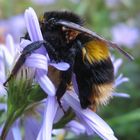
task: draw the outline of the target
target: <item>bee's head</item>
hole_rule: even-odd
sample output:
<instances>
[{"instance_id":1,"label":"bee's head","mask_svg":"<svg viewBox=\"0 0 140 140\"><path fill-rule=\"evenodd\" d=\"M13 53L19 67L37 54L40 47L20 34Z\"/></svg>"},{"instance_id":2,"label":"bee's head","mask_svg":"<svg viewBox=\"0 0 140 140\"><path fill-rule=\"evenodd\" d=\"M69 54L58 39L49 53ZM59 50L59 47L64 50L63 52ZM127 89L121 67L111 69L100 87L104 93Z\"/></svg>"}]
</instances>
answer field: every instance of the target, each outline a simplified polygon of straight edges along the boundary
<instances>
[{"instance_id":1,"label":"bee's head","mask_svg":"<svg viewBox=\"0 0 140 140\"><path fill-rule=\"evenodd\" d=\"M67 11L51 11L49 12L45 12L44 15L44 21L46 22L50 22L55 20L56 22L59 21L66 21L75 23L81 25L83 25L83 20L77 15L71 12Z\"/></svg>"},{"instance_id":2,"label":"bee's head","mask_svg":"<svg viewBox=\"0 0 140 140\"><path fill-rule=\"evenodd\" d=\"M73 29L67 27L63 25L58 24L59 21L70 22L77 24L81 26L83 25L83 20L77 15L71 12L65 11L52 11L50 12L45 12L43 18L40 20L41 24L45 30L54 32L58 31L64 35L66 40L68 43L76 38L79 33L79 32Z\"/></svg>"}]
</instances>

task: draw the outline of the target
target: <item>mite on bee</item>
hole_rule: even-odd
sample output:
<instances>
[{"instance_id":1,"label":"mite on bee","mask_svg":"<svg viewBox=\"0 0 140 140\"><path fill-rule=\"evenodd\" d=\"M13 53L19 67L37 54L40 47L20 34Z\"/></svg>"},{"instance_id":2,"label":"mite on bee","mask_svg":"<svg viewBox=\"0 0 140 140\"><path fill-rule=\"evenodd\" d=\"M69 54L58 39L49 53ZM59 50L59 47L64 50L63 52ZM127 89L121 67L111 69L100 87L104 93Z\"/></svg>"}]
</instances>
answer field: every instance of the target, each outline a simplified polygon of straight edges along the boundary
<instances>
[{"instance_id":1,"label":"mite on bee","mask_svg":"<svg viewBox=\"0 0 140 140\"><path fill-rule=\"evenodd\" d=\"M105 39L94 32L88 29L83 26L83 20L77 15L73 13L66 11L52 11L50 12L45 12L43 16L39 19L41 31L43 35L44 41L40 41L34 42L26 47L23 51L21 55L11 73L11 74L4 84L5 85L18 71L25 61L27 56L40 47L41 47L43 43L49 55L49 56L52 61L61 62L61 61L66 62L70 65L69 69L66 71L59 71L54 68L49 67L49 71L48 75L56 87L57 87L56 96L59 103L61 98L69 87L72 86L72 74L75 74L78 87L78 93L81 106L84 109L89 107L95 110L98 105L106 103L110 99L113 88L114 76L114 68L112 62L110 58L109 47L114 48L118 50L130 59L134 58L126 52L120 48L114 43ZM28 33L25 36L26 39L30 39Z\"/></svg>"}]
</instances>

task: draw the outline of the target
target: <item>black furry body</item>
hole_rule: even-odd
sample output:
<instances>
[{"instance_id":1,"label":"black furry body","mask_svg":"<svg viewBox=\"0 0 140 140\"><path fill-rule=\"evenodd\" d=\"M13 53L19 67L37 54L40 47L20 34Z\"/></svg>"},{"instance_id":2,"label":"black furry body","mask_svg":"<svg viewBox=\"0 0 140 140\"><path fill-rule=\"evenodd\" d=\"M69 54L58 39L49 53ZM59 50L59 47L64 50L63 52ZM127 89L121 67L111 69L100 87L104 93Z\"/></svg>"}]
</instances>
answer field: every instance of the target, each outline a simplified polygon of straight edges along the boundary
<instances>
[{"instance_id":1,"label":"black furry body","mask_svg":"<svg viewBox=\"0 0 140 140\"><path fill-rule=\"evenodd\" d=\"M56 96L59 103L61 106L60 100L69 86L70 86L72 77L72 74L75 73L78 86L80 103L81 103L81 107L85 109L91 105L95 105L96 108L97 104L97 101L93 99L95 98L100 98L100 90L96 88L104 85L104 84L108 84L113 83L114 79L113 65L108 55L105 59L98 61L89 62L85 57L83 60L83 54L82 49L87 47L86 44L87 43L97 38L92 37L84 32L80 32L81 29L76 31L75 29L64 28L62 27L66 27L57 23L56 25L57 21L64 21L68 22L68 24L71 22L78 25L83 25L83 20L78 16L70 12L58 12L52 11L54 12L46 12L40 21L40 26L43 36L44 40L42 43L45 47L48 53L51 60L51 61L60 62L67 62L70 66L70 68L66 71L62 71L60 72L59 81L60 81L58 87L57 86ZM37 41L37 43L30 44L32 45L26 47L23 51L23 53L17 62L11 74L5 83L5 84L10 80L12 76L16 74L19 69L24 62L27 56L40 47L41 47L41 43ZM30 39L28 33L25 36L26 39Z\"/></svg>"},{"instance_id":2,"label":"black furry body","mask_svg":"<svg viewBox=\"0 0 140 140\"><path fill-rule=\"evenodd\" d=\"M82 48L84 47L85 43L90 41L92 38L84 34L80 34L73 40L68 43L67 42L65 36L65 35L62 31L62 27L55 27L55 26L51 28L48 24L48 22L46 23L47 20L54 18L56 21L62 19L60 20L70 21L75 23L81 25L83 24L83 20L81 18L74 14L69 12L47 12L44 14L43 21L45 23L41 23L41 29L43 34L44 40L50 43L52 45L49 47L54 49L54 51L53 52L49 51L48 52L51 59L59 62L60 61L64 61L70 64L70 68L67 71L61 72L61 81L59 86L58 87L56 95L58 100L62 97L66 90L68 85L71 83L72 73L73 72L75 73L79 91L79 97L82 108L86 108L90 105L92 104L89 99L92 93L92 89L93 85L97 85L107 83L113 82L114 79L113 66L111 61L109 57L105 60L91 64L87 61L88 62L84 61L83 63L82 54ZM47 47L49 46L46 46L47 50L49 50Z\"/></svg>"}]
</instances>

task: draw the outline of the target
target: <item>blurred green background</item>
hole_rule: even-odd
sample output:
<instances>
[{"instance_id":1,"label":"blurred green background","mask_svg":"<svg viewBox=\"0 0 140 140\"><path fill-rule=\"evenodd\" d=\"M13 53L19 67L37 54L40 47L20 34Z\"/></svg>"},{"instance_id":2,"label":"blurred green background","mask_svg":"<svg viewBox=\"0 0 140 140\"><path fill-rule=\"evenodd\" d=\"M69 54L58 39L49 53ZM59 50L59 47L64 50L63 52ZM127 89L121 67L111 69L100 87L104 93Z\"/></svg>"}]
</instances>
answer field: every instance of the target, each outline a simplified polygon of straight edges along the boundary
<instances>
[{"instance_id":1,"label":"blurred green background","mask_svg":"<svg viewBox=\"0 0 140 140\"><path fill-rule=\"evenodd\" d=\"M21 0L0 0L0 42L4 44L6 34L9 32L14 36L16 41L19 41L20 37L24 36L25 30L22 25L22 21L20 23L18 17L22 16L26 8L30 6L34 8L39 17L44 11L54 10L58 10L63 9L72 11L82 16L85 20L85 26L105 37L105 38L113 40L126 50L134 56L135 60L131 62L123 56L117 52L112 51L116 58L123 58L123 63L120 69L119 68L119 73L123 73L125 76L130 78L130 81L121 85L117 90L119 92L124 92L129 94L132 98L115 98L111 101L109 105L101 108L98 113L106 121L107 121L114 131L119 140L140 140L140 1L138 0ZM92 140L94 137L81 136L73 137L66 138L66 140ZM18 30L18 24L21 24L21 25ZM9 26L8 22L13 24ZM16 22L13 20L17 20Z\"/></svg>"}]
</instances>

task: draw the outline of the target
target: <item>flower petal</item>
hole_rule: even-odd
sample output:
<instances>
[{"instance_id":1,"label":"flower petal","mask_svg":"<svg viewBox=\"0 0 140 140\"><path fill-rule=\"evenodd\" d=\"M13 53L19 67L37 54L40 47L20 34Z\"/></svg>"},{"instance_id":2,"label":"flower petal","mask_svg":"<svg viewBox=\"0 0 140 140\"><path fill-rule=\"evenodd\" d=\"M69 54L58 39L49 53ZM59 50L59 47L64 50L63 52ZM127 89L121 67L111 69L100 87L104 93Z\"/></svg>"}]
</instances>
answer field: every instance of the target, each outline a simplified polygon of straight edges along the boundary
<instances>
[{"instance_id":1,"label":"flower petal","mask_svg":"<svg viewBox=\"0 0 140 140\"><path fill-rule=\"evenodd\" d=\"M5 67L3 58L3 54L4 53L0 53L0 84L4 83L6 79L5 72ZM1 46L0 45L0 47L1 47ZM1 52L1 49L0 51ZM0 89L0 91L1 91L1 90Z\"/></svg>"},{"instance_id":2,"label":"flower petal","mask_svg":"<svg viewBox=\"0 0 140 140\"><path fill-rule=\"evenodd\" d=\"M115 81L115 87L116 87L125 82L128 82L129 80L129 78L125 77L123 77L123 74L120 74Z\"/></svg>"},{"instance_id":3,"label":"flower petal","mask_svg":"<svg viewBox=\"0 0 140 140\"><path fill-rule=\"evenodd\" d=\"M35 42L33 41L43 40L43 38L40 28L39 24L38 19L35 12L32 8L29 8L29 9L25 11L25 19L27 27L28 32L31 39L31 41ZM55 88L54 86L47 76L47 72L43 70L39 69L37 69L36 75L36 79L44 91L51 96L54 96L55 94ZM42 54L47 57L47 60L49 60L48 54L46 54L46 49L41 47L41 48L36 50L35 52ZM48 65L46 68L47 70Z\"/></svg>"},{"instance_id":4,"label":"flower petal","mask_svg":"<svg viewBox=\"0 0 140 140\"><path fill-rule=\"evenodd\" d=\"M7 104L1 103L0 104L0 110L4 110L7 111Z\"/></svg>"},{"instance_id":5,"label":"flower petal","mask_svg":"<svg viewBox=\"0 0 140 140\"><path fill-rule=\"evenodd\" d=\"M47 76L45 71L41 70L38 69L36 73L37 73L36 76L36 78L38 82L41 87L45 92L46 93L51 96L54 96L56 92L55 88L53 84Z\"/></svg>"},{"instance_id":6,"label":"flower petal","mask_svg":"<svg viewBox=\"0 0 140 140\"><path fill-rule=\"evenodd\" d=\"M27 117L25 117L24 122L25 132L25 136L24 140L35 140L36 139L39 132L39 130L41 127L41 125L40 125L38 120L33 117L29 116Z\"/></svg>"},{"instance_id":7,"label":"flower petal","mask_svg":"<svg viewBox=\"0 0 140 140\"><path fill-rule=\"evenodd\" d=\"M7 92L4 86L3 87L3 83L0 83L0 97L4 97L2 96L6 95Z\"/></svg>"},{"instance_id":8,"label":"flower petal","mask_svg":"<svg viewBox=\"0 0 140 140\"><path fill-rule=\"evenodd\" d=\"M50 65L61 71L67 71L65 70L69 69L70 65L68 63L64 62L60 62L58 63L49 63L49 65Z\"/></svg>"},{"instance_id":9,"label":"flower petal","mask_svg":"<svg viewBox=\"0 0 140 140\"><path fill-rule=\"evenodd\" d=\"M14 42L12 37L9 33L6 38L6 46L8 50L13 57L15 56L16 49L14 43Z\"/></svg>"},{"instance_id":10,"label":"flower petal","mask_svg":"<svg viewBox=\"0 0 140 140\"><path fill-rule=\"evenodd\" d=\"M6 140L21 140L22 139L19 126L18 127L19 123L19 120L17 120L12 126L9 132L8 133Z\"/></svg>"},{"instance_id":11,"label":"flower petal","mask_svg":"<svg viewBox=\"0 0 140 140\"><path fill-rule=\"evenodd\" d=\"M34 41L32 42L36 41L43 40L43 37L41 32L40 27L38 20L38 19L34 10L30 7L30 8L25 11L25 21L29 35L31 39L31 41ZM42 53L45 55L46 55L46 49L43 47L40 48L36 51Z\"/></svg>"},{"instance_id":12,"label":"flower petal","mask_svg":"<svg viewBox=\"0 0 140 140\"><path fill-rule=\"evenodd\" d=\"M44 116L43 124L41 129L38 135L37 140L51 140L52 130L53 122L58 106L58 104L55 97L48 96L47 101L46 108Z\"/></svg>"},{"instance_id":13,"label":"flower petal","mask_svg":"<svg viewBox=\"0 0 140 140\"><path fill-rule=\"evenodd\" d=\"M118 97L129 98L130 98L130 95L126 93L112 93L112 96Z\"/></svg>"},{"instance_id":14,"label":"flower petal","mask_svg":"<svg viewBox=\"0 0 140 140\"><path fill-rule=\"evenodd\" d=\"M0 50L1 50L3 54L3 58L5 63L8 68L12 66L14 58L12 56L7 48L3 45L0 46Z\"/></svg>"},{"instance_id":15,"label":"flower petal","mask_svg":"<svg viewBox=\"0 0 140 140\"><path fill-rule=\"evenodd\" d=\"M83 110L80 105L80 103L78 99L78 96L74 93L66 92L68 93L63 96L65 97L63 97L66 102L73 108L77 115L78 116L80 117L80 120L84 122L85 126L88 126L91 132L91 128L93 132L97 132L95 133L97 134L102 138L108 140L116 140L116 139L112 130L106 123L106 122L101 119L98 115L89 109L87 109Z\"/></svg>"},{"instance_id":16,"label":"flower petal","mask_svg":"<svg viewBox=\"0 0 140 140\"><path fill-rule=\"evenodd\" d=\"M34 8L29 7L25 12L25 16L27 29L30 28L28 29L33 28L30 30L28 30L29 34L30 37L32 41L44 40L43 39L43 37L41 32L39 23L38 22L34 22L34 21L38 21L38 19L34 10L32 9Z\"/></svg>"},{"instance_id":17,"label":"flower petal","mask_svg":"<svg viewBox=\"0 0 140 140\"><path fill-rule=\"evenodd\" d=\"M115 60L113 64L114 66L114 74L116 75L117 74L119 69L122 64L122 62L123 62L121 58L116 60Z\"/></svg>"},{"instance_id":18,"label":"flower petal","mask_svg":"<svg viewBox=\"0 0 140 140\"><path fill-rule=\"evenodd\" d=\"M47 59L44 55L35 53L36 54L31 54L25 62L25 63L27 66L41 69L45 70L47 73L48 69L48 63Z\"/></svg>"},{"instance_id":19,"label":"flower petal","mask_svg":"<svg viewBox=\"0 0 140 140\"><path fill-rule=\"evenodd\" d=\"M77 135L82 134L86 132L86 128L83 126L85 125L83 125L77 121L73 120L71 121L67 124L66 125L66 129L67 129L77 134Z\"/></svg>"},{"instance_id":20,"label":"flower petal","mask_svg":"<svg viewBox=\"0 0 140 140\"><path fill-rule=\"evenodd\" d=\"M28 45L32 43L31 41L26 39L22 39L20 43L20 47L23 49Z\"/></svg>"}]
</instances>

